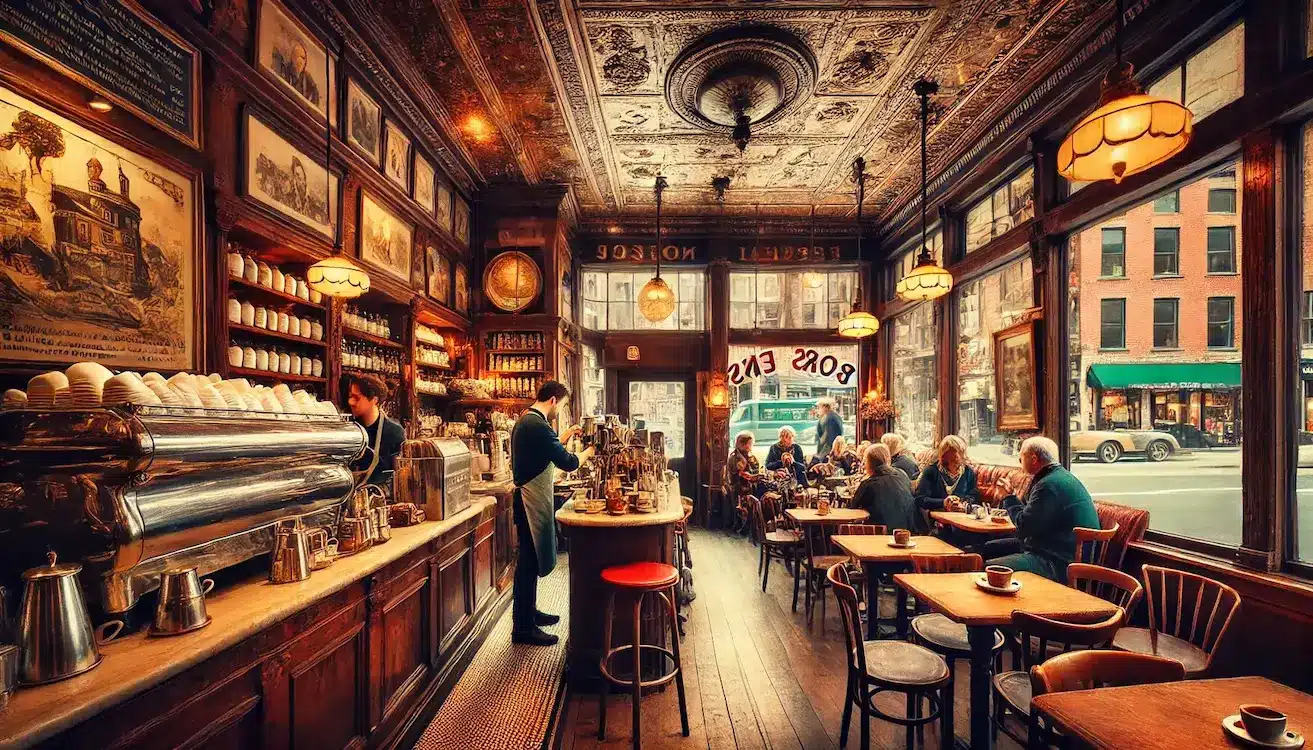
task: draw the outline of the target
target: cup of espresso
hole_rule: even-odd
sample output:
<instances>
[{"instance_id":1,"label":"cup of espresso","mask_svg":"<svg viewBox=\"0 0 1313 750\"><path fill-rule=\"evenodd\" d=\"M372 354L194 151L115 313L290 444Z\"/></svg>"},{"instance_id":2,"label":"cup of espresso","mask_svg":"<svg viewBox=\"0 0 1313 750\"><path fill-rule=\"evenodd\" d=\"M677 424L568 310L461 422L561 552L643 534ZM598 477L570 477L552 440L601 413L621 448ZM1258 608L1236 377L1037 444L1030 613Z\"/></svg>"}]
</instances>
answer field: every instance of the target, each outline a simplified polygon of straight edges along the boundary
<instances>
[{"instance_id":1,"label":"cup of espresso","mask_svg":"<svg viewBox=\"0 0 1313 750\"><path fill-rule=\"evenodd\" d=\"M991 586L997 588L1004 588L1010 585L1014 571L1009 567L998 565L990 565L985 568L987 582Z\"/></svg>"},{"instance_id":2,"label":"cup of espresso","mask_svg":"<svg viewBox=\"0 0 1313 750\"><path fill-rule=\"evenodd\" d=\"M901 546L906 546L910 541L910 531L906 529L895 529L893 532L893 539L895 543Z\"/></svg>"},{"instance_id":3,"label":"cup of espresso","mask_svg":"<svg viewBox=\"0 0 1313 750\"><path fill-rule=\"evenodd\" d=\"M1266 743L1274 743L1284 735L1287 725L1287 715L1273 708L1257 704L1243 704L1239 708L1245 730L1253 739Z\"/></svg>"}]
</instances>

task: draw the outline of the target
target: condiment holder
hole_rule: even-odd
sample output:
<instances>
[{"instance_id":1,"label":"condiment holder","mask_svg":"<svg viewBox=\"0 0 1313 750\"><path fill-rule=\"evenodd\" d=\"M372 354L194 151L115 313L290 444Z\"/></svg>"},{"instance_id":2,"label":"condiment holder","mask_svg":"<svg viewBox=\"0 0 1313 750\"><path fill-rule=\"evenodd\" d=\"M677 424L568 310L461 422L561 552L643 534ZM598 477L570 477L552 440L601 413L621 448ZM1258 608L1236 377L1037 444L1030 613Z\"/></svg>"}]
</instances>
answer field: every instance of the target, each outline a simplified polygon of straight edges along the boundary
<instances>
[{"instance_id":1,"label":"condiment holder","mask_svg":"<svg viewBox=\"0 0 1313 750\"><path fill-rule=\"evenodd\" d=\"M57 564L57 555L53 551L48 554L48 565L29 569L22 574L25 585L20 612L18 645L20 653L18 673L19 684L28 685L44 684L69 678L95 668L103 659L97 647L112 640L122 631L124 624L122 620L111 620L93 630L77 577L83 566L76 563Z\"/></svg>"}]
</instances>

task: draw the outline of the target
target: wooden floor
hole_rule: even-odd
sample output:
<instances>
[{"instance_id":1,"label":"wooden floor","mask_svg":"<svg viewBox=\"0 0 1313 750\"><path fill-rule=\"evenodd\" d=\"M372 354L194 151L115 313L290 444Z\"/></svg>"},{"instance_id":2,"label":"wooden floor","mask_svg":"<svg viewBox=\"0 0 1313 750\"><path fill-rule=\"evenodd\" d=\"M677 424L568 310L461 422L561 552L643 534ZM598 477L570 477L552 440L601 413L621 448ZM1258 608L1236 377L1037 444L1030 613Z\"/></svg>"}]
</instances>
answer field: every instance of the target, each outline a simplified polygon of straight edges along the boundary
<instances>
[{"instance_id":1,"label":"wooden floor","mask_svg":"<svg viewBox=\"0 0 1313 750\"><path fill-rule=\"evenodd\" d=\"M809 630L800 597L798 613L791 612L792 579L778 562L772 563L768 592L763 593L757 574L758 550L745 539L731 538L719 532L695 530L690 542L697 598L688 610L687 636L682 641L691 737L682 738L675 687L645 697L642 709L642 745L653 748L799 748L807 750L838 747L846 671L837 605L831 597L823 634L819 614ZM573 696L565 708L563 748L578 750L629 747L631 734L630 701L626 695L610 696L607 741L596 740L598 702L595 695ZM872 718L872 747L904 748L904 730ZM960 737L966 733L968 666L962 662L956 676L956 728ZM900 696L881 696L878 704L892 715L902 715ZM938 728L932 725L926 729L922 747L939 748ZM848 748L860 745L856 716L851 727ZM1000 734L999 750L1017 750L1018 746Z\"/></svg>"}]
</instances>

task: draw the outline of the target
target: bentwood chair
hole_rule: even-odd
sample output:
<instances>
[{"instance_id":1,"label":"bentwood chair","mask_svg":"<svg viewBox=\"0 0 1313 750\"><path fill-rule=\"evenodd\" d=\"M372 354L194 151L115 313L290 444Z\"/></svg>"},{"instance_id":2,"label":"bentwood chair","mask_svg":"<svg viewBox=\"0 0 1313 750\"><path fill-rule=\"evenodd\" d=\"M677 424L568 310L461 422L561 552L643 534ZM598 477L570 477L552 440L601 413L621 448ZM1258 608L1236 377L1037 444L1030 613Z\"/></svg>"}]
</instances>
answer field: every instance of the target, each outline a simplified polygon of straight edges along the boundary
<instances>
[{"instance_id":1,"label":"bentwood chair","mask_svg":"<svg viewBox=\"0 0 1313 750\"><path fill-rule=\"evenodd\" d=\"M1119 529L1119 525L1115 523L1111 529L1096 529L1077 527L1073 529L1076 540L1075 552L1073 562L1105 566L1112 542Z\"/></svg>"},{"instance_id":2,"label":"bentwood chair","mask_svg":"<svg viewBox=\"0 0 1313 750\"><path fill-rule=\"evenodd\" d=\"M798 553L801 548L801 536L794 531L781 528L778 519L766 519L760 500L753 498L751 502L751 513L756 537L759 541L760 551L758 572L762 579L762 592L766 591L771 559L779 559L790 571L792 566L797 564Z\"/></svg>"},{"instance_id":3,"label":"bentwood chair","mask_svg":"<svg viewBox=\"0 0 1313 750\"><path fill-rule=\"evenodd\" d=\"M860 747L864 750L870 747L869 718L873 716L906 727L907 748L913 747L915 730L940 718L944 748L952 748L953 737L942 720L953 715L953 699L951 673L944 658L921 646L898 640L862 641L856 593L851 584L844 565L836 564L827 571L827 578L839 604L846 646L848 673L839 747L846 747L853 706L860 712ZM906 694L906 716L900 717L888 715L877 706L876 696L884 691ZM929 710L923 713L922 701L929 701Z\"/></svg>"},{"instance_id":4,"label":"bentwood chair","mask_svg":"<svg viewBox=\"0 0 1313 750\"><path fill-rule=\"evenodd\" d=\"M848 562L849 556L845 554L833 554L829 552L831 545L830 541L832 526L825 524L815 524L802 526L802 541L804 552L801 561L801 575L796 575L793 602L794 612L797 605L798 586L800 581L805 588L805 610L809 627L812 623L816 605L820 604L821 628L824 633L826 614L826 591L828 587L827 571L832 565Z\"/></svg>"},{"instance_id":5,"label":"bentwood chair","mask_svg":"<svg viewBox=\"0 0 1313 750\"><path fill-rule=\"evenodd\" d=\"M970 660L971 652L966 625L954 621L940 613L919 614L910 621L910 628L914 642L924 645L947 659L950 666L958 659ZM983 560L979 554L957 554L953 555L910 555L914 573L958 573L983 571ZM997 659L1004 645L1003 635L995 629L993 649Z\"/></svg>"},{"instance_id":6,"label":"bentwood chair","mask_svg":"<svg viewBox=\"0 0 1313 750\"><path fill-rule=\"evenodd\" d=\"M1240 604L1238 591L1227 585L1192 573L1145 564L1142 569L1148 606L1149 628L1124 628L1118 632L1111 646L1119 650L1165 657L1182 662L1188 678L1193 679L1207 675L1215 654L1227 633Z\"/></svg>"},{"instance_id":7,"label":"bentwood chair","mask_svg":"<svg viewBox=\"0 0 1313 750\"><path fill-rule=\"evenodd\" d=\"M1174 659L1126 652L1099 650L1087 650L1059 655L1030 669L1031 694L1035 697L1047 694L1091 689L1182 681L1185 677L1184 667ZM1029 747L1033 749L1046 748L1051 744L1053 730L1041 722L1038 713L1032 711L1028 731Z\"/></svg>"},{"instance_id":8,"label":"bentwood chair","mask_svg":"<svg viewBox=\"0 0 1313 750\"><path fill-rule=\"evenodd\" d=\"M1123 572L1100 566L1081 563L1071 563L1067 571L1067 586L1102 599L1125 610L1127 622L1132 619L1143 595L1143 588L1137 579ZM1014 664L1021 664L1021 636L1014 632L1012 636L1012 655ZM1061 652L1060 644L1050 642L1048 656L1052 657ZM1083 648L1080 644L1068 644L1071 651ZM1110 647L1110 643L1096 645L1101 648ZM1037 648L1036 644L1032 641L1031 648Z\"/></svg>"},{"instance_id":9,"label":"bentwood chair","mask_svg":"<svg viewBox=\"0 0 1313 750\"><path fill-rule=\"evenodd\" d=\"M888 533L886 526L871 524L839 524L836 535L875 536L882 536ZM858 593L859 601L864 600L864 592L865 572L863 566L859 563L849 567L849 576L852 584ZM878 601L874 603L867 603L867 610L868 618L874 611L878 616Z\"/></svg>"},{"instance_id":10,"label":"bentwood chair","mask_svg":"<svg viewBox=\"0 0 1313 750\"><path fill-rule=\"evenodd\" d=\"M1012 612L1012 626L1017 632L1023 645L1020 669L996 674L993 681L994 713L993 727L995 735L1001 730L1023 745L1028 744L1026 739L1007 727L1006 718L1009 713L1016 715L1025 726L1030 726L1032 692L1029 669L1044 663L1052 654L1051 646L1056 644L1059 654L1068 652L1074 647L1089 648L1109 641L1125 621L1127 611L1119 608L1113 615L1100 622L1085 624L1064 622L1021 611Z\"/></svg>"}]
</instances>

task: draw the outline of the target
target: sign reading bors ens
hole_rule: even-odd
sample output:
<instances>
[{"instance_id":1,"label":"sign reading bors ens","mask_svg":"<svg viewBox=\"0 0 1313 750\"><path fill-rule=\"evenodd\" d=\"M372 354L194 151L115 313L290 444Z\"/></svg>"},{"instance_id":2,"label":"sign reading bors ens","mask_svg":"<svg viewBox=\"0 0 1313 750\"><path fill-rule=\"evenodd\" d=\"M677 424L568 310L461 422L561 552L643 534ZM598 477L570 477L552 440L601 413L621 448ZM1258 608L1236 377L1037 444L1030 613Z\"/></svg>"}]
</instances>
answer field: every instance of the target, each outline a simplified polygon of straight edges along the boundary
<instances>
[{"instance_id":1,"label":"sign reading bors ens","mask_svg":"<svg viewBox=\"0 0 1313 750\"><path fill-rule=\"evenodd\" d=\"M840 385L855 385L856 366L831 354L822 354L814 348L793 347L790 355L789 348L765 349L729 365L728 378L733 385L738 385L750 379L775 374L781 366L781 362L787 359L790 370L795 374L828 379L832 378Z\"/></svg>"}]
</instances>

